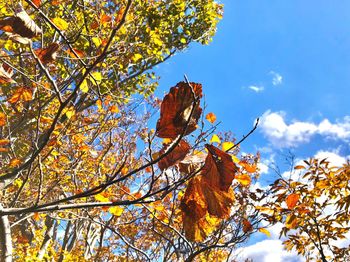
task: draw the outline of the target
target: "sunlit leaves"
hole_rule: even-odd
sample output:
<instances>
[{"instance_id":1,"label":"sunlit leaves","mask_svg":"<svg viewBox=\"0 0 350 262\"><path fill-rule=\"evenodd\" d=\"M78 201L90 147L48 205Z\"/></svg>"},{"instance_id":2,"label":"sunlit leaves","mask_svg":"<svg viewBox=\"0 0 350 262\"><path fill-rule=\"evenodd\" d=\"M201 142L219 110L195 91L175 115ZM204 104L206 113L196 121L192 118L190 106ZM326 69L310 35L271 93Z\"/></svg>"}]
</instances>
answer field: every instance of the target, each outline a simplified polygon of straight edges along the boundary
<instances>
[{"instance_id":1,"label":"sunlit leaves","mask_svg":"<svg viewBox=\"0 0 350 262\"><path fill-rule=\"evenodd\" d=\"M69 24L63 19L59 17L56 17L52 19L52 22L61 30L67 30L69 26Z\"/></svg>"},{"instance_id":2,"label":"sunlit leaves","mask_svg":"<svg viewBox=\"0 0 350 262\"><path fill-rule=\"evenodd\" d=\"M31 88L27 87L20 87L18 88L17 88L13 95L8 99L8 102L12 104L14 104L20 101L24 102L32 100L33 92Z\"/></svg>"},{"instance_id":3,"label":"sunlit leaves","mask_svg":"<svg viewBox=\"0 0 350 262\"><path fill-rule=\"evenodd\" d=\"M271 235L270 231L265 228L260 228L259 231L260 232L264 234L268 237L271 237Z\"/></svg>"},{"instance_id":4,"label":"sunlit leaves","mask_svg":"<svg viewBox=\"0 0 350 262\"><path fill-rule=\"evenodd\" d=\"M220 137L219 139L218 135L214 134L213 135L210 140L210 143L216 143L220 144L221 142Z\"/></svg>"},{"instance_id":5,"label":"sunlit leaves","mask_svg":"<svg viewBox=\"0 0 350 262\"><path fill-rule=\"evenodd\" d=\"M249 186L251 183L251 178L248 174L244 174L245 173L241 174L237 174L235 177L236 180L243 186Z\"/></svg>"},{"instance_id":6,"label":"sunlit leaves","mask_svg":"<svg viewBox=\"0 0 350 262\"><path fill-rule=\"evenodd\" d=\"M4 113L0 112L0 127L3 126L5 126L7 121L6 119L6 115Z\"/></svg>"}]
</instances>

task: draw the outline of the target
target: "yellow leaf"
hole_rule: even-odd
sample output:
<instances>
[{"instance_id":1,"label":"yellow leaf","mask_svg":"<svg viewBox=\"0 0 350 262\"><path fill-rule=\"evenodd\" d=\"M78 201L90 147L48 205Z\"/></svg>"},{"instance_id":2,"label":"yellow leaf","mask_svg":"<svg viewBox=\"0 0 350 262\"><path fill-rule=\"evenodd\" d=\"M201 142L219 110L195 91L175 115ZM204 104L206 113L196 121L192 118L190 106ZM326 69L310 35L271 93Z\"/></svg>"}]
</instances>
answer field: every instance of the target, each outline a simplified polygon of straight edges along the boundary
<instances>
[{"instance_id":1,"label":"yellow leaf","mask_svg":"<svg viewBox=\"0 0 350 262\"><path fill-rule=\"evenodd\" d=\"M291 214L287 216L285 224L286 228L291 229L296 228L298 224L297 221L296 216L293 214Z\"/></svg>"},{"instance_id":2,"label":"yellow leaf","mask_svg":"<svg viewBox=\"0 0 350 262\"><path fill-rule=\"evenodd\" d=\"M118 206L114 206L114 207L109 208L109 212L114 215L119 217L120 216L121 216L124 210L124 208Z\"/></svg>"},{"instance_id":3,"label":"yellow leaf","mask_svg":"<svg viewBox=\"0 0 350 262\"><path fill-rule=\"evenodd\" d=\"M6 139L0 139L0 146L8 145L10 142L10 140Z\"/></svg>"},{"instance_id":4,"label":"yellow leaf","mask_svg":"<svg viewBox=\"0 0 350 262\"><path fill-rule=\"evenodd\" d=\"M216 115L213 113L211 112L206 115L206 119L211 123L213 124L216 120Z\"/></svg>"},{"instance_id":5,"label":"yellow leaf","mask_svg":"<svg viewBox=\"0 0 350 262\"><path fill-rule=\"evenodd\" d=\"M138 54L134 54L132 58L132 59L134 63L140 60L141 58L142 60L142 55L137 53Z\"/></svg>"},{"instance_id":6,"label":"yellow leaf","mask_svg":"<svg viewBox=\"0 0 350 262\"><path fill-rule=\"evenodd\" d=\"M71 119L73 115L74 116L75 115L75 111L73 107L72 107L68 109L65 113L68 119Z\"/></svg>"},{"instance_id":7,"label":"yellow leaf","mask_svg":"<svg viewBox=\"0 0 350 262\"><path fill-rule=\"evenodd\" d=\"M220 138L215 134L214 134L210 140L210 143L216 143L220 144L221 142Z\"/></svg>"},{"instance_id":8,"label":"yellow leaf","mask_svg":"<svg viewBox=\"0 0 350 262\"><path fill-rule=\"evenodd\" d=\"M181 38L180 41L181 43L186 44L186 42L187 42L185 38Z\"/></svg>"},{"instance_id":9,"label":"yellow leaf","mask_svg":"<svg viewBox=\"0 0 350 262\"><path fill-rule=\"evenodd\" d=\"M90 76L91 82L95 85L97 85L101 83L102 81L102 74L99 72L94 72L92 73L91 74L91 78Z\"/></svg>"},{"instance_id":10,"label":"yellow leaf","mask_svg":"<svg viewBox=\"0 0 350 262\"><path fill-rule=\"evenodd\" d=\"M102 194L98 194L94 196L95 200L99 201L100 202L110 202L109 199Z\"/></svg>"},{"instance_id":11,"label":"yellow leaf","mask_svg":"<svg viewBox=\"0 0 350 262\"><path fill-rule=\"evenodd\" d=\"M102 102L100 99L96 101L96 104L98 108L98 111L101 112L103 111Z\"/></svg>"},{"instance_id":12,"label":"yellow leaf","mask_svg":"<svg viewBox=\"0 0 350 262\"><path fill-rule=\"evenodd\" d=\"M222 151L225 151L226 152L231 149L234 145L234 143L230 142L223 142L222 145Z\"/></svg>"},{"instance_id":13,"label":"yellow leaf","mask_svg":"<svg viewBox=\"0 0 350 262\"><path fill-rule=\"evenodd\" d=\"M80 90L84 93L88 92L89 88L88 89L88 84L86 80L87 79L85 79L80 86Z\"/></svg>"},{"instance_id":14,"label":"yellow leaf","mask_svg":"<svg viewBox=\"0 0 350 262\"><path fill-rule=\"evenodd\" d=\"M66 30L69 26L69 25L66 21L59 17L55 17L57 18L53 18L52 21L60 30Z\"/></svg>"},{"instance_id":15,"label":"yellow leaf","mask_svg":"<svg viewBox=\"0 0 350 262\"><path fill-rule=\"evenodd\" d=\"M231 155L232 161L235 163L239 163L240 161L238 157L234 155Z\"/></svg>"},{"instance_id":16,"label":"yellow leaf","mask_svg":"<svg viewBox=\"0 0 350 262\"><path fill-rule=\"evenodd\" d=\"M102 40L98 37L92 37L92 39L93 43L97 46L95 47L99 47L102 43Z\"/></svg>"},{"instance_id":17,"label":"yellow leaf","mask_svg":"<svg viewBox=\"0 0 350 262\"><path fill-rule=\"evenodd\" d=\"M271 237L271 233L265 228L261 228L260 227L259 232L264 233L267 237Z\"/></svg>"},{"instance_id":18,"label":"yellow leaf","mask_svg":"<svg viewBox=\"0 0 350 262\"><path fill-rule=\"evenodd\" d=\"M251 177L247 174L239 174L241 175L236 175L235 178L242 186L249 186L251 183Z\"/></svg>"}]
</instances>

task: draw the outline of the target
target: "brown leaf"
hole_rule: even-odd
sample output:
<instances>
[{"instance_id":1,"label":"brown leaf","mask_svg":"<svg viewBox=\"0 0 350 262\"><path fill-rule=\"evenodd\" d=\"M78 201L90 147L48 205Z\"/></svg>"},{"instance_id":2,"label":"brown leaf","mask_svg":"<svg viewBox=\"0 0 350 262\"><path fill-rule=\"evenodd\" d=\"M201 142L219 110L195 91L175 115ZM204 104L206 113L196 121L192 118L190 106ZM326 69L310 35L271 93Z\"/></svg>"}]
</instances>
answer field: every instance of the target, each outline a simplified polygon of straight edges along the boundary
<instances>
[{"instance_id":1,"label":"brown leaf","mask_svg":"<svg viewBox=\"0 0 350 262\"><path fill-rule=\"evenodd\" d=\"M190 146L185 140L181 140L179 144L173 149L171 153L170 153L159 161L158 164L160 170L163 170L174 165L185 158L191 147ZM164 144L162 149L159 153L159 155L165 154L164 153L170 144L171 143L167 144Z\"/></svg>"},{"instance_id":2,"label":"brown leaf","mask_svg":"<svg viewBox=\"0 0 350 262\"><path fill-rule=\"evenodd\" d=\"M296 205L299 199L299 195L295 193L291 193L293 194L288 195L286 199L286 202L288 209L293 209Z\"/></svg>"},{"instance_id":3,"label":"brown leaf","mask_svg":"<svg viewBox=\"0 0 350 262\"><path fill-rule=\"evenodd\" d=\"M26 44L30 43L29 39L34 37L43 32L41 30L25 11L22 6L19 6L19 10L15 16L8 17L4 19L0 20L0 30L6 31L11 38L21 43Z\"/></svg>"},{"instance_id":4,"label":"brown leaf","mask_svg":"<svg viewBox=\"0 0 350 262\"><path fill-rule=\"evenodd\" d=\"M207 144L206 147L208 150L208 154L206 159L205 164L201 172L201 173L206 179L208 184L217 189L227 192L231 185L236 173L238 170L237 166L234 164L230 155L222 151L218 148L212 145Z\"/></svg>"},{"instance_id":5,"label":"brown leaf","mask_svg":"<svg viewBox=\"0 0 350 262\"><path fill-rule=\"evenodd\" d=\"M5 63L3 63L0 68L0 84L9 83L14 83L16 82L12 79L13 71L11 67Z\"/></svg>"},{"instance_id":6,"label":"brown leaf","mask_svg":"<svg viewBox=\"0 0 350 262\"><path fill-rule=\"evenodd\" d=\"M227 218L231 215L230 214L231 207L235 200L234 193L232 189L228 190L228 192L224 191L218 190L209 185L205 180L203 180L202 187L203 193L205 197L207 204L208 208L208 212L209 214L219 218Z\"/></svg>"},{"instance_id":7,"label":"brown leaf","mask_svg":"<svg viewBox=\"0 0 350 262\"><path fill-rule=\"evenodd\" d=\"M181 203L180 207L181 209L185 215L190 217L195 221L197 221L205 215L207 211L207 204L202 191L202 183L201 178L202 177L198 176L190 180L184 196L181 202Z\"/></svg>"},{"instance_id":8,"label":"brown leaf","mask_svg":"<svg viewBox=\"0 0 350 262\"><path fill-rule=\"evenodd\" d=\"M243 232L245 233L249 232L253 230L253 228L250 222L246 219L244 219L243 222Z\"/></svg>"},{"instance_id":9,"label":"brown leaf","mask_svg":"<svg viewBox=\"0 0 350 262\"><path fill-rule=\"evenodd\" d=\"M38 57L43 64L46 64L51 62L55 60L57 56L57 51L58 51L60 47L59 44L55 43L51 43L47 48L42 48L35 50L35 52Z\"/></svg>"},{"instance_id":10,"label":"brown leaf","mask_svg":"<svg viewBox=\"0 0 350 262\"><path fill-rule=\"evenodd\" d=\"M157 123L156 132L156 136L163 138L175 138L179 135L183 133L192 110L194 100L193 95L191 89L188 84L184 82L179 82L176 86L171 88L169 93L165 96L161 105L160 118ZM202 110L199 104L197 104L194 110L192 117L189 122L187 129L184 135L187 135L194 131L197 127L197 123L202 111ZM190 83L196 96L200 98L202 95L202 88L201 84Z\"/></svg>"}]
</instances>

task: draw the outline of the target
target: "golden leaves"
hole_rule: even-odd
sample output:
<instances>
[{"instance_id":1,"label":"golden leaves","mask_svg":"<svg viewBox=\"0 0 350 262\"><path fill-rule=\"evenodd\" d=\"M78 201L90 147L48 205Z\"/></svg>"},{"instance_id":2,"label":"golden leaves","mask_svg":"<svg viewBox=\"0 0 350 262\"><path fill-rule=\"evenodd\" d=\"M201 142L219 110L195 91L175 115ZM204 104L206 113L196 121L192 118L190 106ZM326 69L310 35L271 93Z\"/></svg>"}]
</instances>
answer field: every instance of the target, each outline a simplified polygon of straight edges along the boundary
<instances>
[{"instance_id":1,"label":"golden leaves","mask_svg":"<svg viewBox=\"0 0 350 262\"><path fill-rule=\"evenodd\" d=\"M235 177L236 180L243 186L249 186L251 183L251 177L247 174L237 174Z\"/></svg>"},{"instance_id":2,"label":"golden leaves","mask_svg":"<svg viewBox=\"0 0 350 262\"><path fill-rule=\"evenodd\" d=\"M18 88L15 92L8 100L9 103L14 104L20 101L23 102L29 101L32 100L33 92L31 88L23 86L23 87Z\"/></svg>"},{"instance_id":3,"label":"golden leaves","mask_svg":"<svg viewBox=\"0 0 350 262\"><path fill-rule=\"evenodd\" d=\"M7 121L7 118L5 114L1 112L0 113L0 127L3 126L5 126Z\"/></svg>"},{"instance_id":4,"label":"golden leaves","mask_svg":"<svg viewBox=\"0 0 350 262\"><path fill-rule=\"evenodd\" d=\"M61 30L67 30L69 26L69 24L63 19L59 17L56 17L52 19L52 21L57 27L58 28Z\"/></svg>"},{"instance_id":5,"label":"golden leaves","mask_svg":"<svg viewBox=\"0 0 350 262\"><path fill-rule=\"evenodd\" d=\"M187 135L193 132L197 127L197 123L202 111L198 103L193 110L194 99L191 88L187 83L181 82L176 85L176 86L171 88L169 93L165 96L161 105L160 118L157 123L156 132L156 136L163 138L175 138L179 135L185 132L184 135ZM189 84L193 87L193 91L196 96L200 98L202 95L202 88L201 84L191 83ZM190 120L189 118L192 111L193 113ZM186 130L184 130L186 126L187 122L188 123Z\"/></svg>"}]
</instances>

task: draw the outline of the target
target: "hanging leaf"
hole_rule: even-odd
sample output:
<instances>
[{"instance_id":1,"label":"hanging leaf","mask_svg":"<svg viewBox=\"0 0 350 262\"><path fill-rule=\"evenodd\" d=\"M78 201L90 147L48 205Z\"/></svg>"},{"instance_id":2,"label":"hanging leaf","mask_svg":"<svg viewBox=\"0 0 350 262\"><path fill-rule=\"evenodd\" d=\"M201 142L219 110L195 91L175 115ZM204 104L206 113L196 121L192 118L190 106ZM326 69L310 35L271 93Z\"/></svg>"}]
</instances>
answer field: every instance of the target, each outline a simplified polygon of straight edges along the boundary
<instances>
[{"instance_id":1,"label":"hanging leaf","mask_svg":"<svg viewBox=\"0 0 350 262\"><path fill-rule=\"evenodd\" d=\"M206 119L211 123L213 124L216 120L216 115L213 113L211 112L206 115Z\"/></svg>"},{"instance_id":2,"label":"hanging leaf","mask_svg":"<svg viewBox=\"0 0 350 262\"><path fill-rule=\"evenodd\" d=\"M35 52L36 54L43 64L46 64L51 62L55 60L57 56L57 51L58 51L60 47L58 43L51 43L47 48L43 48L35 50Z\"/></svg>"},{"instance_id":3,"label":"hanging leaf","mask_svg":"<svg viewBox=\"0 0 350 262\"><path fill-rule=\"evenodd\" d=\"M183 133L185 128L188 121L189 120L188 126L184 135L187 135L194 131L197 127L197 123L202 111L198 103L193 112L192 118L189 121L190 113L191 113L194 101L193 95L190 87L187 83L181 82L176 85L176 86L171 88L170 92L165 96L163 101L161 105L160 118L157 123L156 132L156 136L163 138L175 138L179 135ZM193 88L194 93L198 98L202 97L202 88L201 84L191 83L190 84Z\"/></svg>"},{"instance_id":4,"label":"hanging leaf","mask_svg":"<svg viewBox=\"0 0 350 262\"><path fill-rule=\"evenodd\" d=\"M158 164L159 167L162 171L174 165L178 162L184 159L188 153L191 147L185 140L181 140L177 146L166 156L159 161ZM162 155L166 151L170 144L169 142L168 144L164 144L162 149L159 153L159 155Z\"/></svg>"},{"instance_id":5,"label":"hanging leaf","mask_svg":"<svg viewBox=\"0 0 350 262\"><path fill-rule=\"evenodd\" d=\"M299 194L293 193L291 194L286 197L286 202L288 209L293 209L296 205L299 199Z\"/></svg>"},{"instance_id":6,"label":"hanging leaf","mask_svg":"<svg viewBox=\"0 0 350 262\"><path fill-rule=\"evenodd\" d=\"M216 147L212 145L207 144L206 147L208 150L208 154L203 168L201 174L206 178L208 183L213 187L223 191L227 192L231 185L236 173L238 170L237 166L234 164L230 155L222 151Z\"/></svg>"}]
</instances>

